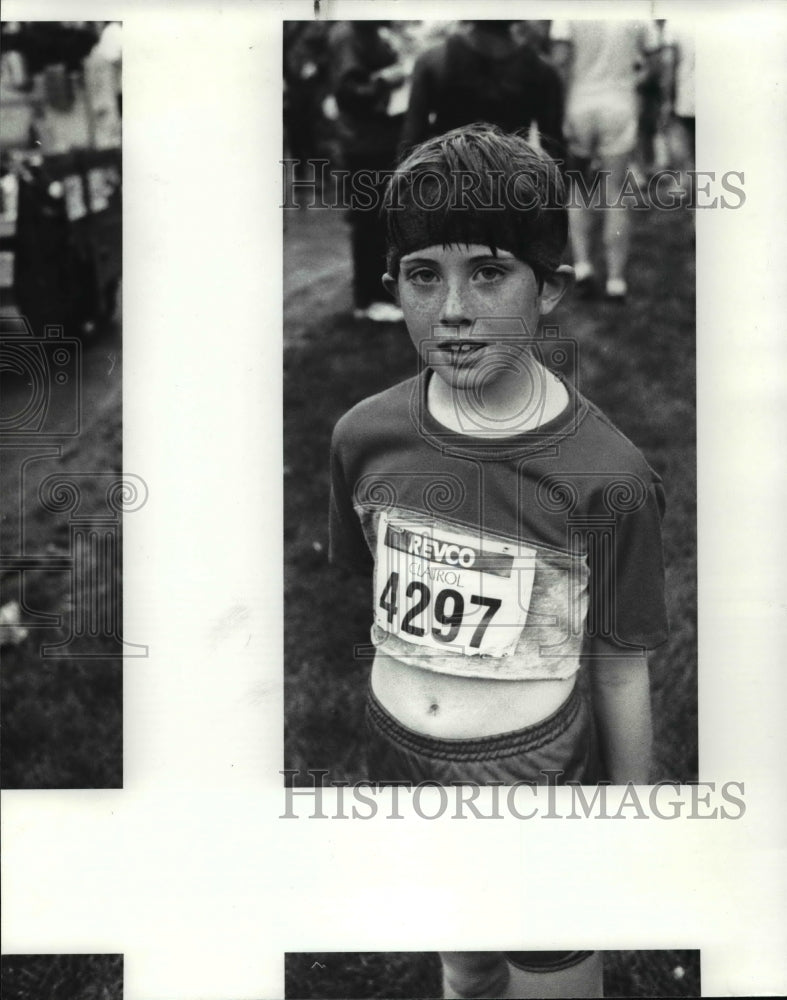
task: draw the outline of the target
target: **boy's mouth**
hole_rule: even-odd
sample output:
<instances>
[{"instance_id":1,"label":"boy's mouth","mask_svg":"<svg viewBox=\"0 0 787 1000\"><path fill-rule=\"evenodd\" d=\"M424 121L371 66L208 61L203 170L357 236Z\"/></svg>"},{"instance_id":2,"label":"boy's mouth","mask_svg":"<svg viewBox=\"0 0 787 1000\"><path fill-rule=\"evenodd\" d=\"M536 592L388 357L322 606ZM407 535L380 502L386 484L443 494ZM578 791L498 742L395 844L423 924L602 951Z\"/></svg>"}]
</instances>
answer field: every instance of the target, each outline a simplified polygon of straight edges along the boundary
<instances>
[{"instance_id":1,"label":"boy's mouth","mask_svg":"<svg viewBox=\"0 0 787 1000\"><path fill-rule=\"evenodd\" d=\"M484 342L467 341L463 340L461 341L445 341L440 344L438 350L447 352L453 357L465 357L479 350L485 346Z\"/></svg>"}]
</instances>

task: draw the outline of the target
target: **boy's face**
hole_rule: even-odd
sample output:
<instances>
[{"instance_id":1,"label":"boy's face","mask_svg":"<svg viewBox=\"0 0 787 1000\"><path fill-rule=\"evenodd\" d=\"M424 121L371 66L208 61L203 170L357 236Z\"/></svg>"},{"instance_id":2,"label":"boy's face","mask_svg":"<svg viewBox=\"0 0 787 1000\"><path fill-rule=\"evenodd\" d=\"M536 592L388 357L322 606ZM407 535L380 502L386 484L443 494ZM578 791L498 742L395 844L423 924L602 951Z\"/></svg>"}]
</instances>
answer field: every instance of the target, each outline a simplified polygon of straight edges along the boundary
<instances>
[{"instance_id":1,"label":"boy's face","mask_svg":"<svg viewBox=\"0 0 787 1000\"><path fill-rule=\"evenodd\" d=\"M401 257L398 279L385 274L383 283L401 306L410 337L420 355L442 380L455 389L477 392L499 382L515 379L524 372L531 341L536 332L539 316L552 310L568 284L571 268L561 268L545 282L541 292L532 268L509 252L500 249L495 256L487 245L472 244L446 246L436 245Z\"/></svg>"}]
</instances>

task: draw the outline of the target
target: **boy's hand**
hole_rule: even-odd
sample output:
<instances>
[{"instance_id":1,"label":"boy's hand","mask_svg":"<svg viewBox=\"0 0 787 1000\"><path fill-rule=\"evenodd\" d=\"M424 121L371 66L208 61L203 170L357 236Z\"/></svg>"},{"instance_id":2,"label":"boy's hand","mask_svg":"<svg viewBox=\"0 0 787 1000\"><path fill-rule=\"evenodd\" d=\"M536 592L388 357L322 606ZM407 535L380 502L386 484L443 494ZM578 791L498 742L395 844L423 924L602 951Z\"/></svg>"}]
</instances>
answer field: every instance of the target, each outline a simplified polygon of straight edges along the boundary
<instances>
[{"instance_id":1,"label":"boy's hand","mask_svg":"<svg viewBox=\"0 0 787 1000\"><path fill-rule=\"evenodd\" d=\"M652 750L652 726L648 669L646 653L631 653L604 640L593 639L589 653L589 661L593 706L608 777L614 784L645 784L649 782Z\"/></svg>"}]
</instances>

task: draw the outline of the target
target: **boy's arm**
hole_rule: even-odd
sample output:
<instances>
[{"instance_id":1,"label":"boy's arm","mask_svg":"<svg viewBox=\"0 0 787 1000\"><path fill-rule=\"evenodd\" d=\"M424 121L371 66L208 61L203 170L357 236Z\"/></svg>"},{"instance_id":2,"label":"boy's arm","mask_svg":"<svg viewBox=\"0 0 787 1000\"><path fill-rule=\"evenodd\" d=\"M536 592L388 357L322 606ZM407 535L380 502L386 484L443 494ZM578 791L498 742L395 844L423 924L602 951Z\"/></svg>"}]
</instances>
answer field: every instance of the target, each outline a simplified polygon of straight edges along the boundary
<instances>
[{"instance_id":1,"label":"boy's arm","mask_svg":"<svg viewBox=\"0 0 787 1000\"><path fill-rule=\"evenodd\" d=\"M665 641L668 633L661 531L665 500L660 480L654 477L648 485L646 470L640 468L633 478L629 474L619 482L631 486L632 494L616 492L617 483L614 477L607 482L606 510L615 514L612 548L601 544L589 545L589 620L599 626L605 623L611 630L600 637L587 638L584 651L587 655L595 713L608 778L615 783L646 783L650 778L652 743L652 727L647 657L646 650L655 648Z\"/></svg>"},{"instance_id":2,"label":"boy's arm","mask_svg":"<svg viewBox=\"0 0 787 1000\"><path fill-rule=\"evenodd\" d=\"M606 777L615 784L645 784L649 781L652 747L652 724L648 667L646 653L626 652L602 639L592 639L588 657L593 705L602 752L606 768Z\"/></svg>"}]
</instances>

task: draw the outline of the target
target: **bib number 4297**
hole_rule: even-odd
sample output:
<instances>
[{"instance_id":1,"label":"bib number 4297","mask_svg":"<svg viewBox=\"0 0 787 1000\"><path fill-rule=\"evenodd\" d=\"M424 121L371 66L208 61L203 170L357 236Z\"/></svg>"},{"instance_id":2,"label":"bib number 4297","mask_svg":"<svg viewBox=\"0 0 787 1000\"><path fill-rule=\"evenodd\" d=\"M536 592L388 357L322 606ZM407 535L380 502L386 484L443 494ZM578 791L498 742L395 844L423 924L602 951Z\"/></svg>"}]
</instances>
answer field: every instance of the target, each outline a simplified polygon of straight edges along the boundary
<instances>
[{"instance_id":1,"label":"bib number 4297","mask_svg":"<svg viewBox=\"0 0 787 1000\"><path fill-rule=\"evenodd\" d=\"M380 512L377 529L375 577L375 637L381 632L408 646L421 647L418 653L395 645L396 655L486 656L500 657L514 652L526 620L535 568L535 551L524 546L450 526Z\"/></svg>"},{"instance_id":2,"label":"bib number 4297","mask_svg":"<svg viewBox=\"0 0 787 1000\"><path fill-rule=\"evenodd\" d=\"M472 594L468 597L469 609L461 592L451 588L443 588L434 592L428 584L420 581L412 581L406 584L402 596L400 584L400 573L392 571L380 595L379 605L386 614L388 624L401 634L422 639L428 634L437 642L448 644L455 641L467 617L476 618L479 610L484 609L481 618L477 622L469 640L470 649L480 649L486 631L502 604L501 600L495 597ZM395 623L401 618L397 629Z\"/></svg>"}]
</instances>

